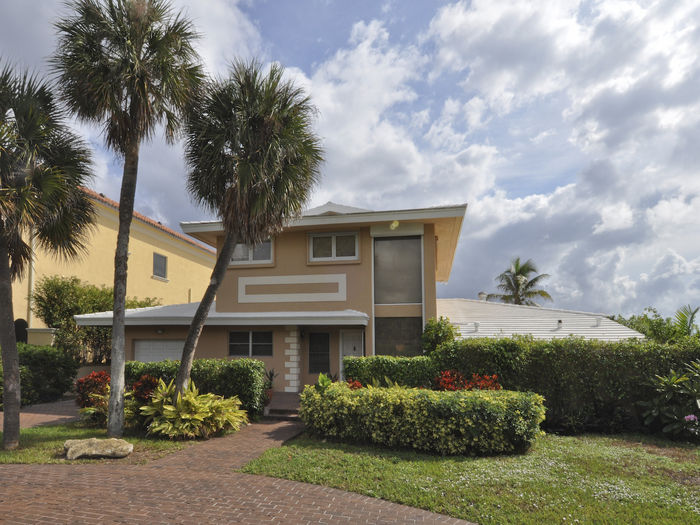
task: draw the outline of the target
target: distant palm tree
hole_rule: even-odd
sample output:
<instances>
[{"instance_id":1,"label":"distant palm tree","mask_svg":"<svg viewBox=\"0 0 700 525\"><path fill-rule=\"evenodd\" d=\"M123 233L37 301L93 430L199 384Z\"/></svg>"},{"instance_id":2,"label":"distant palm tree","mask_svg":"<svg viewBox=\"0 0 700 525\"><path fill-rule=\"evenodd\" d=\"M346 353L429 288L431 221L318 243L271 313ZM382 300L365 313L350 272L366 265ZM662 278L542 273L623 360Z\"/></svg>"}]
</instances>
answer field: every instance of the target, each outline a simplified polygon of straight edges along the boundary
<instances>
[{"instance_id":1,"label":"distant palm tree","mask_svg":"<svg viewBox=\"0 0 700 525\"><path fill-rule=\"evenodd\" d=\"M696 315L700 310L700 306L693 309L689 304L683 306L677 310L674 317L675 325L682 335L689 336L693 335L693 333L697 332L697 327L694 322Z\"/></svg>"},{"instance_id":2,"label":"distant palm tree","mask_svg":"<svg viewBox=\"0 0 700 525\"><path fill-rule=\"evenodd\" d=\"M312 130L312 119L316 111L302 90L283 78L284 69L274 63L267 74L262 73L260 63L234 62L229 78L211 82L187 123L186 158L189 168L188 188L197 201L217 214L223 222L224 234L210 282L193 318L184 347L180 367L176 381L178 392L187 387L197 341L217 291L224 277L237 243L258 244L281 230L287 220L300 213L319 174L322 153L319 140Z\"/></svg>"},{"instance_id":3,"label":"distant palm tree","mask_svg":"<svg viewBox=\"0 0 700 525\"><path fill-rule=\"evenodd\" d=\"M63 257L74 257L82 251L86 237L94 219L94 211L90 200L80 188L91 179L91 163L89 150L65 123L64 116L55 103L49 85L29 73L14 74L9 66L4 66L0 72L0 344L2 351L3 379L3 417L4 423L3 446L6 450L18 447L20 424L20 376L12 297L12 282L23 275L32 258L34 245Z\"/></svg>"},{"instance_id":4,"label":"distant palm tree","mask_svg":"<svg viewBox=\"0 0 700 525\"><path fill-rule=\"evenodd\" d=\"M495 280L499 283L497 287L502 293L498 294L489 294L486 300L497 300L506 303L522 305L539 306L533 299L540 298L547 300L552 301L550 294L544 290L537 287L541 281L549 277L549 274L540 274L530 278L530 274L536 274L538 270L531 259L521 263L520 258L516 257L511 263L510 267L499 275Z\"/></svg>"},{"instance_id":5,"label":"distant palm tree","mask_svg":"<svg viewBox=\"0 0 700 525\"><path fill-rule=\"evenodd\" d=\"M124 163L119 205L119 224L114 267L114 303L111 360L111 391L109 404L108 435L118 437L122 435L124 420L124 396L125 334L124 325L129 235L133 211L141 143L151 138L159 125L164 125L166 139L172 142L181 122L180 116L192 99L203 77L199 58L193 46L197 36L190 21L172 11L169 2L162 0L75 0L69 4L75 14L57 22L58 46L53 61L64 99L79 119L103 124L106 145L124 158Z\"/></svg>"}]
</instances>

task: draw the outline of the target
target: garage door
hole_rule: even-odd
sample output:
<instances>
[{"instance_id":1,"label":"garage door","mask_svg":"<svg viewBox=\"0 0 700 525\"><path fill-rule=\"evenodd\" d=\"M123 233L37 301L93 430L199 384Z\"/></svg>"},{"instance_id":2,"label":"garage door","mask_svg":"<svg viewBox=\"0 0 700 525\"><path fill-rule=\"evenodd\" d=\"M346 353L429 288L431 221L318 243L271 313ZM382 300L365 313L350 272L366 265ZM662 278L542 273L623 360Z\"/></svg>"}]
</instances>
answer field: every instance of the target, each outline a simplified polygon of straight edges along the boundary
<instances>
[{"instance_id":1,"label":"garage door","mask_svg":"<svg viewBox=\"0 0 700 525\"><path fill-rule=\"evenodd\" d=\"M150 362L159 361L167 359L174 360L180 360L184 344L184 340L135 340L135 361Z\"/></svg>"}]
</instances>

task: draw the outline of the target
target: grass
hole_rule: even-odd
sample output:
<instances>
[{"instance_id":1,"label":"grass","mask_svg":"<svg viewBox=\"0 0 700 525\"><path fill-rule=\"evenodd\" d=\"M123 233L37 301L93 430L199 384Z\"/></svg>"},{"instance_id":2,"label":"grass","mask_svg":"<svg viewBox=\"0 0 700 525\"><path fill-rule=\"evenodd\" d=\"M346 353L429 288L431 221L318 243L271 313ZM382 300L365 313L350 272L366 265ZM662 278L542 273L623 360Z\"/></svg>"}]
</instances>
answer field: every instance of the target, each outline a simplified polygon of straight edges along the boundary
<instances>
[{"instance_id":1,"label":"grass","mask_svg":"<svg viewBox=\"0 0 700 525\"><path fill-rule=\"evenodd\" d=\"M605 524L631 523L638 524L700 524L700 447L638 435L612 436L588 435L572 437L548 435L538 440L529 452L523 455L476 458L466 457L442 457L407 451L395 451L368 446L333 443L303 435L280 448L271 449L244 467L243 472L301 481L338 488L388 500L484 524L596 523Z\"/></svg>"},{"instance_id":2,"label":"grass","mask_svg":"<svg viewBox=\"0 0 700 525\"><path fill-rule=\"evenodd\" d=\"M117 459L83 459L71 461L65 459L63 445L67 439L106 438L106 430L86 427L78 423L68 423L66 424L35 427L21 430L19 448L11 451L0 450L0 464L15 463L87 463L117 461L121 464L141 464L151 460L159 458L177 450L184 448L189 443L127 435L123 438L134 444L134 451L127 458Z\"/></svg>"}]
</instances>

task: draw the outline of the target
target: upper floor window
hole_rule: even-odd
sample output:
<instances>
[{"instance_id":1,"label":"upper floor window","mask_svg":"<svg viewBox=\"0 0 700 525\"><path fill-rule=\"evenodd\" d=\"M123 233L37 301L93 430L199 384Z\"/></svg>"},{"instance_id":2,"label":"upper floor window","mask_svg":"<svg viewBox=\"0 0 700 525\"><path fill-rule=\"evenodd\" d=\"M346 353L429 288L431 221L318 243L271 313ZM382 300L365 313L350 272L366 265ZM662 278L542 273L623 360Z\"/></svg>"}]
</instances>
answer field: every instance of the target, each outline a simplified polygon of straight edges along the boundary
<instances>
[{"instance_id":1,"label":"upper floor window","mask_svg":"<svg viewBox=\"0 0 700 525\"><path fill-rule=\"evenodd\" d=\"M320 261L351 260L357 260L359 250L357 233L324 233L310 235L309 250L309 260L312 262Z\"/></svg>"},{"instance_id":2,"label":"upper floor window","mask_svg":"<svg viewBox=\"0 0 700 525\"><path fill-rule=\"evenodd\" d=\"M153 276L158 277L163 279L167 279L167 257L158 253L154 252L153 255Z\"/></svg>"},{"instance_id":3,"label":"upper floor window","mask_svg":"<svg viewBox=\"0 0 700 525\"><path fill-rule=\"evenodd\" d=\"M420 237L405 237L374 238L374 294L375 304L416 304L422 302L422 246Z\"/></svg>"},{"instance_id":4,"label":"upper floor window","mask_svg":"<svg viewBox=\"0 0 700 525\"><path fill-rule=\"evenodd\" d=\"M237 244L234 250L230 263L234 265L249 264L257 264L272 263L272 240L269 239L255 246L251 246L244 244Z\"/></svg>"}]
</instances>

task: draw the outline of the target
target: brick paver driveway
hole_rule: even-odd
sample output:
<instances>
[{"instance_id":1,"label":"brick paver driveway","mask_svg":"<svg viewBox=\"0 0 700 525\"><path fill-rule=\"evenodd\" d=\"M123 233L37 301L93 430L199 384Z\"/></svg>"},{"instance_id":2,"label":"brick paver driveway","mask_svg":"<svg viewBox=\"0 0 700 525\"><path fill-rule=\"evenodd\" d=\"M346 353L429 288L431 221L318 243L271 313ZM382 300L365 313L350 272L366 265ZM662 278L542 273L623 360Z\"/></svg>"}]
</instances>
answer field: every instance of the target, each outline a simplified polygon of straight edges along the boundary
<instances>
[{"instance_id":1,"label":"brick paver driveway","mask_svg":"<svg viewBox=\"0 0 700 525\"><path fill-rule=\"evenodd\" d=\"M20 424L21 428L26 428L48 424L59 424L79 419L79 410L74 397L68 397L58 401L47 403L38 404L22 408L20 412ZM2 430L2 411L0 411L0 430Z\"/></svg>"},{"instance_id":2,"label":"brick paver driveway","mask_svg":"<svg viewBox=\"0 0 700 525\"><path fill-rule=\"evenodd\" d=\"M146 465L120 465L118 461L98 464L66 465L0 465L0 522L9 523L260 523L276 522L288 524L307 523L466 523L455 519L365 496L308 484L233 472L269 447L278 446L302 429L301 423L285 421L264 421L247 427L236 434L192 446Z\"/></svg>"}]
</instances>

